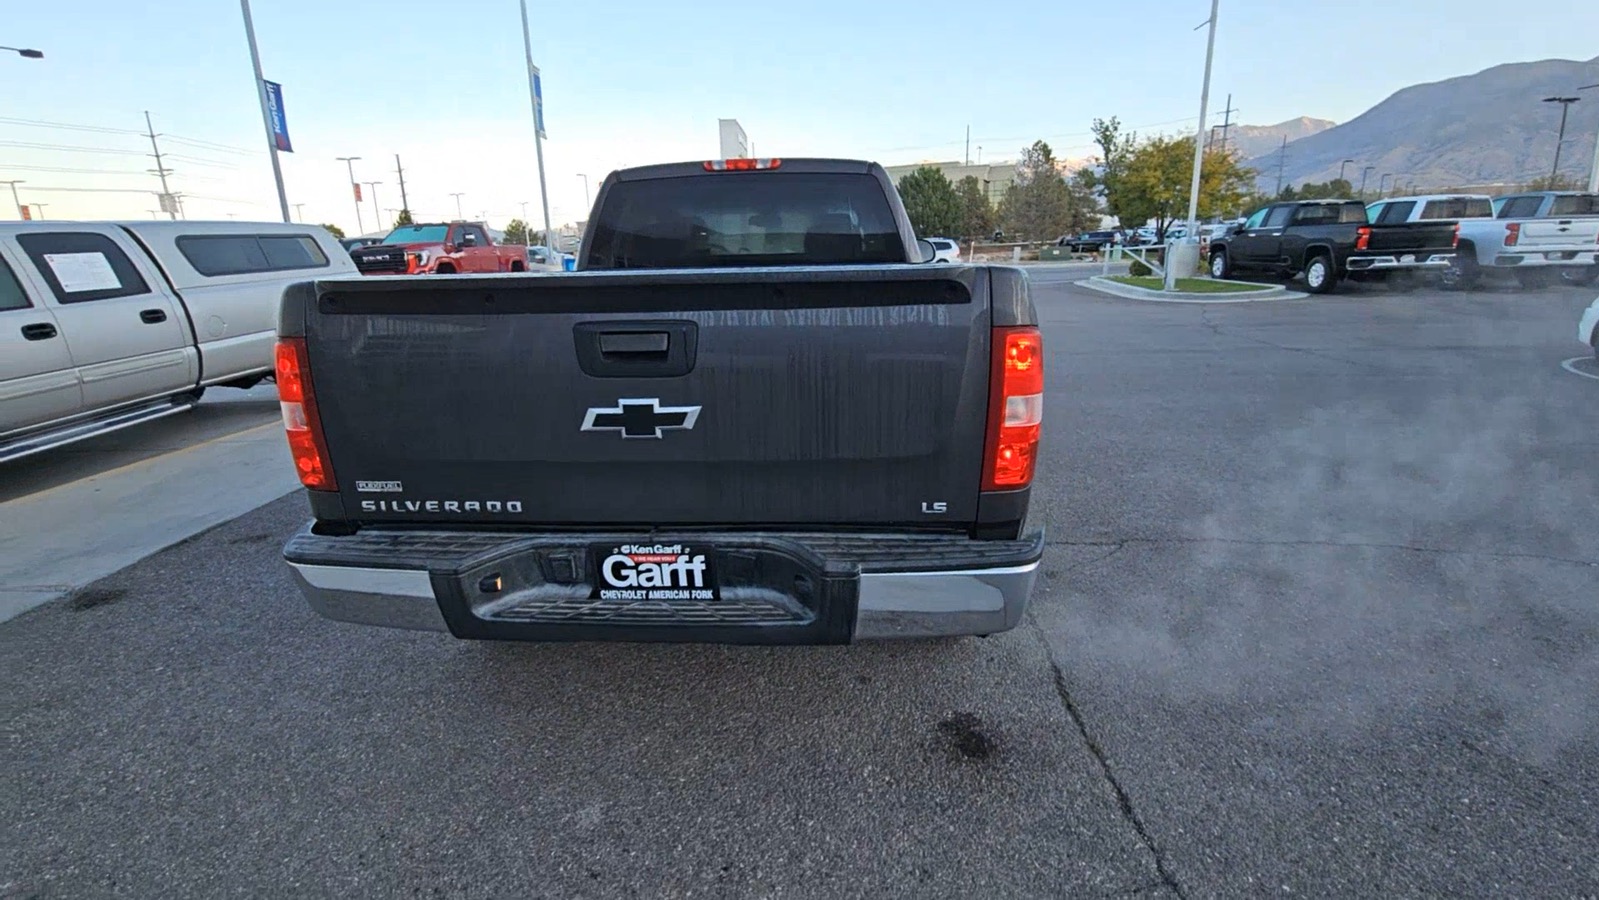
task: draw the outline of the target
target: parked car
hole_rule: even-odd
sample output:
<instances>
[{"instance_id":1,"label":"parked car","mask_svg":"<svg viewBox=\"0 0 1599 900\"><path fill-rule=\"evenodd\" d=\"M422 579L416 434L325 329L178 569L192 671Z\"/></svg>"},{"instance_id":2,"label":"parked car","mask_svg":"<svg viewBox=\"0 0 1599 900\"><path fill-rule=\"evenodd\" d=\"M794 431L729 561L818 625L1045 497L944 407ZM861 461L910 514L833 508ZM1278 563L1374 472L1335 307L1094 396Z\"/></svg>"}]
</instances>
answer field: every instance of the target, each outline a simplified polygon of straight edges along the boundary
<instances>
[{"instance_id":1,"label":"parked car","mask_svg":"<svg viewBox=\"0 0 1599 900\"><path fill-rule=\"evenodd\" d=\"M527 266L530 271L560 271L564 268L561 254L546 246L538 245L531 245L526 248Z\"/></svg>"},{"instance_id":2,"label":"parked car","mask_svg":"<svg viewBox=\"0 0 1599 900\"><path fill-rule=\"evenodd\" d=\"M1342 279L1379 280L1394 272L1416 273L1446 270L1454 253L1456 225L1453 221L1371 225L1364 204L1354 200L1312 200L1278 203L1256 210L1244 223L1211 241L1209 256L1211 276L1224 279L1239 271L1267 271L1290 277L1303 272L1310 292L1329 293Z\"/></svg>"},{"instance_id":3,"label":"parked car","mask_svg":"<svg viewBox=\"0 0 1599 900\"><path fill-rule=\"evenodd\" d=\"M933 263L959 263L961 259L959 243L953 239L937 237L931 237L926 239L932 246L934 251Z\"/></svg>"},{"instance_id":4,"label":"parked car","mask_svg":"<svg viewBox=\"0 0 1599 900\"><path fill-rule=\"evenodd\" d=\"M1541 215L1557 207L1567 208L1569 200L1589 196L1567 192L1545 192L1493 200L1481 194L1446 194L1386 199L1367 206L1369 220L1378 225L1440 221L1459 221L1459 245L1443 280L1447 286L1471 288L1487 273L1502 272L1514 275L1525 287L1540 287L1559 274L1579 284L1591 280L1599 250L1599 217L1549 217ZM1508 216L1515 212L1532 213L1527 216Z\"/></svg>"},{"instance_id":5,"label":"parked car","mask_svg":"<svg viewBox=\"0 0 1599 900\"><path fill-rule=\"evenodd\" d=\"M284 553L312 607L330 618L492 639L841 643L872 638L998 633L1016 626L1027 604L1043 549L1043 530L1027 515L1042 418L1044 355L1025 273L1002 266L928 265L933 248L917 240L894 186L881 165L836 159L657 165L611 173L599 189L579 262L580 277L443 278L422 295L396 279L339 279L299 285L284 294L280 379L292 447L316 523L291 538ZM438 312L471 309L471 324ZM485 290L506 299L485 307Z\"/></svg>"},{"instance_id":6,"label":"parked car","mask_svg":"<svg viewBox=\"0 0 1599 900\"><path fill-rule=\"evenodd\" d=\"M272 375L278 310L283 290L291 282L327 275L356 274L354 263L333 236L320 227L277 223L158 221L122 222L48 222L0 224L0 462L187 410L212 386L249 388Z\"/></svg>"},{"instance_id":7,"label":"parked car","mask_svg":"<svg viewBox=\"0 0 1599 900\"><path fill-rule=\"evenodd\" d=\"M379 243L384 239L375 237L358 237L354 238L343 238L338 241L347 252L360 248L374 245Z\"/></svg>"},{"instance_id":8,"label":"parked car","mask_svg":"<svg viewBox=\"0 0 1599 900\"><path fill-rule=\"evenodd\" d=\"M1596 298L1583 314L1579 323L1578 338L1590 346L1594 353L1596 360L1599 360L1599 298Z\"/></svg>"},{"instance_id":9,"label":"parked car","mask_svg":"<svg viewBox=\"0 0 1599 900\"><path fill-rule=\"evenodd\" d=\"M1106 247L1120 242L1120 235L1114 229L1084 232L1074 237L1062 237L1056 244L1066 247L1070 251L1076 253L1097 253Z\"/></svg>"},{"instance_id":10,"label":"parked car","mask_svg":"<svg viewBox=\"0 0 1599 900\"><path fill-rule=\"evenodd\" d=\"M405 225L395 228L378 244L352 251L351 256L360 272L367 275L420 274L475 274L526 271L528 265L525 247L494 244L482 222L459 222Z\"/></svg>"}]
</instances>

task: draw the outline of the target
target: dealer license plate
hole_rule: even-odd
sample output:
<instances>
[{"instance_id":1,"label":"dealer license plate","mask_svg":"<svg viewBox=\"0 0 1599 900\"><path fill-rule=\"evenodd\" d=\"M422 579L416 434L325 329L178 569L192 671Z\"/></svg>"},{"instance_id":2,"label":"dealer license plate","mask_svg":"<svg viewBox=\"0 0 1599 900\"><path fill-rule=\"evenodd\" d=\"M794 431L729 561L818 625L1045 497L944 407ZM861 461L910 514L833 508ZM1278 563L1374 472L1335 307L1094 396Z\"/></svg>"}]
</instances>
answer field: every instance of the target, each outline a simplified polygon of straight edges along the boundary
<instances>
[{"instance_id":1,"label":"dealer license plate","mask_svg":"<svg viewBox=\"0 0 1599 900\"><path fill-rule=\"evenodd\" d=\"M593 545L590 554L595 566L593 599L606 600L662 601L715 601L719 599L719 589L714 570L714 549L707 546L640 541Z\"/></svg>"}]
</instances>

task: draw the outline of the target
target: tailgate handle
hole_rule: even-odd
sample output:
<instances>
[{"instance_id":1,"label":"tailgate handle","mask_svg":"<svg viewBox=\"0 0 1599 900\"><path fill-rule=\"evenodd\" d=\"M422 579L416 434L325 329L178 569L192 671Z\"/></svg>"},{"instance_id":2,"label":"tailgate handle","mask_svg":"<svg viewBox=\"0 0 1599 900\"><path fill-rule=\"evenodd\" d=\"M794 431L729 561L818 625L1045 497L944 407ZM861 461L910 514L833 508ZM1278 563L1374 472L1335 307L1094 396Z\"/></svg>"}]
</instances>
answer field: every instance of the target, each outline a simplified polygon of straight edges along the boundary
<instances>
[{"instance_id":1,"label":"tailgate handle","mask_svg":"<svg viewBox=\"0 0 1599 900\"><path fill-rule=\"evenodd\" d=\"M599 347L602 354L666 354L669 346L669 335L664 332L637 332L601 333L599 337Z\"/></svg>"},{"instance_id":2,"label":"tailgate handle","mask_svg":"<svg viewBox=\"0 0 1599 900\"><path fill-rule=\"evenodd\" d=\"M698 324L691 320L660 320L626 321L609 320L596 322L580 322L573 325L575 349L580 369L588 376L604 378L636 378L681 377L690 373L695 365L698 346Z\"/></svg>"}]
</instances>

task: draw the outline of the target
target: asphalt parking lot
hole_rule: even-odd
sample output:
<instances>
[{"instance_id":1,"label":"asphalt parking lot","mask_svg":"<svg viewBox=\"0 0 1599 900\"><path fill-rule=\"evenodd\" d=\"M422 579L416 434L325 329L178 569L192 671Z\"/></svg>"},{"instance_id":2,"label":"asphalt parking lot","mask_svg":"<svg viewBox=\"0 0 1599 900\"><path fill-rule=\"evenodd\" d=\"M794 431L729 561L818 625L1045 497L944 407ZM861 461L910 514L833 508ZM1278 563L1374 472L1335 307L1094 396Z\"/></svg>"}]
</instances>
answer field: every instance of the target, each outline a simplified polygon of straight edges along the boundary
<instances>
[{"instance_id":1,"label":"asphalt parking lot","mask_svg":"<svg viewBox=\"0 0 1599 900\"><path fill-rule=\"evenodd\" d=\"M1328 297L1223 306L1168 305L1102 296L1045 273L1034 278L1049 352L1046 446L1036 495L1051 528L1044 575L1023 628L985 640L799 649L607 645L496 645L341 625L314 618L292 587L277 551L306 510L292 495L131 566L75 595L1 624L10 836L0 848L0 895L24 897L269 895L590 896L1593 896L1599 879L1599 471L1599 383L1560 366L1580 354L1574 324L1593 291L1392 292L1358 287Z\"/></svg>"}]
</instances>

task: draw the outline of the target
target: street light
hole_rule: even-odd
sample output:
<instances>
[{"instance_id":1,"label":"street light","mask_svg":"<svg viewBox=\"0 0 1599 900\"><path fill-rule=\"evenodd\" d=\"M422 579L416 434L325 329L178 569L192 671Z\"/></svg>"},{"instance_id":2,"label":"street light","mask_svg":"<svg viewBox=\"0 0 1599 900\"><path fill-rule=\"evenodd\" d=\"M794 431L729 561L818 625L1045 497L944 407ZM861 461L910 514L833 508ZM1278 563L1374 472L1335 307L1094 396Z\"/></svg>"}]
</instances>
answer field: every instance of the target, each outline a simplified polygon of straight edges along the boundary
<instances>
[{"instance_id":1,"label":"street light","mask_svg":"<svg viewBox=\"0 0 1599 900\"><path fill-rule=\"evenodd\" d=\"M464 215L462 211L461 198L464 194L464 192L455 192L450 195L455 198L455 200L457 207L457 219L460 220L464 219Z\"/></svg>"},{"instance_id":2,"label":"street light","mask_svg":"<svg viewBox=\"0 0 1599 900\"><path fill-rule=\"evenodd\" d=\"M292 204L295 210L295 217L296 221L303 222L303 216L302 207L306 204L302 203Z\"/></svg>"},{"instance_id":3,"label":"street light","mask_svg":"<svg viewBox=\"0 0 1599 900\"><path fill-rule=\"evenodd\" d=\"M353 161L361 160L361 157L337 157L336 160L346 162L349 179L352 189L352 197L354 201L357 217L358 233L364 233L364 224L361 214L358 183L355 179L353 173Z\"/></svg>"},{"instance_id":4,"label":"street light","mask_svg":"<svg viewBox=\"0 0 1599 900\"><path fill-rule=\"evenodd\" d=\"M363 182L371 188L372 200L374 207L374 214L375 226L380 230L382 229L381 220L381 212L376 195L376 186L382 184L382 181L372 181L370 182Z\"/></svg>"},{"instance_id":5,"label":"street light","mask_svg":"<svg viewBox=\"0 0 1599 900\"><path fill-rule=\"evenodd\" d=\"M1370 172L1375 170L1376 166L1366 166L1362 171L1362 180L1359 195L1361 200L1364 200L1367 181Z\"/></svg>"},{"instance_id":6,"label":"street light","mask_svg":"<svg viewBox=\"0 0 1599 900\"><path fill-rule=\"evenodd\" d=\"M38 210L36 217L39 221L45 218L43 209L50 204L44 203L32 203L31 206Z\"/></svg>"},{"instance_id":7,"label":"street light","mask_svg":"<svg viewBox=\"0 0 1599 900\"><path fill-rule=\"evenodd\" d=\"M1381 177L1379 183L1379 196L1386 196L1386 191L1385 184L1387 179L1393 177L1393 173L1384 173Z\"/></svg>"},{"instance_id":8,"label":"street light","mask_svg":"<svg viewBox=\"0 0 1599 900\"><path fill-rule=\"evenodd\" d=\"M1569 108L1572 103L1577 102L1582 98L1574 96L1555 96L1543 98L1543 102L1561 104L1561 118L1550 179L1550 189L1554 189L1557 183L1559 164Z\"/></svg>"},{"instance_id":9,"label":"street light","mask_svg":"<svg viewBox=\"0 0 1599 900\"><path fill-rule=\"evenodd\" d=\"M589 187L589 176L585 173L578 173L578 176L582 178L585 186L585 217L590 213L586 212L591 208L590 192Z\"/></svg>"},{"instance_id":10,"label":"street light","mask_svg":"<svg viewBox=\"0 0 1599 900\"><path fill-rule=\"evenodd\" d=\"M10 185L16 211L19 219L25 219L23 208L15 185L26 182L23 180L10 180L8 181L0 181L0 184L6 184Z\"/></svg>"},{"instance_id":11,"label":"street light","mask_svg":"<svg viewBox=\"0 0 1599 900\"><path fill-rule=\"evenodd\" d=\"M42 59L44 56L43 52L36 49L0 46L0 51L14 51L22 57L32 59Z\"/></svg>"},{"instance_id":12,"label":"street light","mask_svg":"<svg viewBox=\"0 0 1599 900\"><path fill-rule=\"evenodd\" d=\"M1340 173L1337 180L1343 181L1344 179L1345 167L1356 160L1351 159L1345 159L1341 161L1340 169Z\"/></svg>"}]
</instances>

